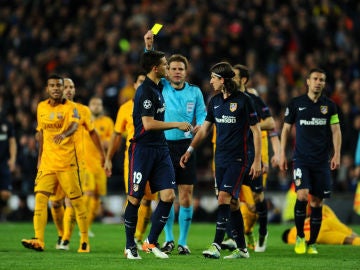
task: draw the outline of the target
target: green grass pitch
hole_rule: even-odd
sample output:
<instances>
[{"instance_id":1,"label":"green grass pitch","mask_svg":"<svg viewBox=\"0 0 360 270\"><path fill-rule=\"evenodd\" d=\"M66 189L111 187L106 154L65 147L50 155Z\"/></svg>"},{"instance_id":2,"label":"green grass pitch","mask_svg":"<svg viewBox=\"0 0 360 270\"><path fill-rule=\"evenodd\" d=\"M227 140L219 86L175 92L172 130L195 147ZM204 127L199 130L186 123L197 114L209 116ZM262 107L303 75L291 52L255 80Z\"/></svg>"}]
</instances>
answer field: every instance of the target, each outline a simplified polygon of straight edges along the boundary
<instances>
[{"instance_id":1,"label":"green grass pitch","mask_svg":"<svg viewBox=\"0 0 360 270\"><path fill-rule=\"evenodd\" d=\"M96 236L91 239L91 254L78 254L79 237L76 228L68 251L55 250L55 244L57 237L54 225L49 223L46 229L45 252L38 252L24 248L21 244L21 239L33 237L33 227L31 223L0 223L0 269L8 270L21 269L29 270L33 269L40 270L74 270L78 269L125 270L155 270L163 269L176 270L193 269L197 270L208 269L226 270L243 269L260 270L274 269L360 269L360 247L350 246L318 245L319 255L296 255L293 250L293 246L282 243L280 234L290 225L269 225L269 232L268 247L265 253L255 253L251 250L249 259L226 260L222 259L215 260L202 258L202 250L206 249L213 239L216 224L195 223L191 226L188 244L192 252L190 256L180 256L174 251L170 258L165 260L156 258L151 254L147 254L141 251L142 260L131 261L125 259L123 253L125 241L124 225L107 225L96 223L91 227ZM351 226L356 232L360 232L360 226ZM158 239L161 244L165 238L163 234ZM222 251L222 257L230 253L228 251ZM175 237L179 228L175 224Z\"/></svg>"}]
</instances>

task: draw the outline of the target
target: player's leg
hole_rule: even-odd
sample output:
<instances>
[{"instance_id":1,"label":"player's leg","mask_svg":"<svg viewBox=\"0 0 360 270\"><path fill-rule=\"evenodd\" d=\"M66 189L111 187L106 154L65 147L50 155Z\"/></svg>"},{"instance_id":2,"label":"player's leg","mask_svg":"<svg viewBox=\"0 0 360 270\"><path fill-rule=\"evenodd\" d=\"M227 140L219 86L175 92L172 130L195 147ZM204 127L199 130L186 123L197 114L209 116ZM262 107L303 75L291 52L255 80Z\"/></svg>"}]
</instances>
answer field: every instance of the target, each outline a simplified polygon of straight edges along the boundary
<instances>
[{"instance_id":1,"label":"player's leg","mask_svg":"<svg viewBox=\"0 0 360 270\"><path fill-rule=\"evenodd\" d=\"M50 194L54 193L56 187L58 183L58 179L55 173L52 173L40 171L37 174L35 181L35 186L34 190L35 194L35 203L33 223L34 227L35 237L32 239L23 239L22 244L27 248L33 249L37 251L43 251L45 246L44 241L44 233L48 218L48 202Z\"/></svg>"},{"instance_id":2,"label":"player's leg","mask_svg":"<svg viewBox=\"0 0 360 270\"><path fill-rule=\"evenodd\" d=\"M172 205L167 221L164 227L165 241L162 246L161 251L165 252L166 254L170 254L173 250L175 248L174 235L173 231L173 227L175 220L175 210L174 205Z\"/></svg>"},{"instance_id":3,"label":"player's leg","mask_svg":"<svg viewBox=\"0 0 360 270\"><path fill-rule=\"evenodd\" d=\"M74 209L72 206L70 199L66 198L65 199L65 203L66 207L64 213L64 221L63 219L64 227L64 233L62 239L61 245L60 245L59 249L64 250L69 250L69 246L72 233L75 226L76 221L76 217Z\"/></svg>"},{"instance_id":4,"label":"player's leg","mask_svg":"<svg viewBox=\"0 0 360 270\"><path fill-rule=\"evenodd\" d=\"M179 196L179 202L180 206L179 213L179 226L180 232L178 242L178 248L179 254L184 255L190 254L190 249L188 248L187 241L189 231L192 220L193 212L193 191L194 185L182 184L178 184Z\"/></svg>"},{"instance_id":5,"label":"player's leg","mask_svg":"<svg viewBox=\"0 0 360 270\"><path fill-rule=\"evenodd\" d=\"M68 170L70 171L59 172L57 173L59 180L60 184L66 195L70 200L75 212L76 218L80 233L80 246L77 252L84 253L90 252L90 248L88 236L88 228L87 211L82 194L80 183L80 178L78 170Z\"/></svg>"},{"instance_id":6,"label":"player's leg","mask_svg":"<svg viewBox=\"0 0 360 270\"><path fill-rule=\"evenodd\" d=\"M142 248L142 243L147 227L150 222L150 218L152 213L151 204L152 201L156 201L157 199L157 193L152 194L151 191L150 187L148 182L147 181L145 189L145 193L141 201L141 203L138 212L138 219L136 227L135 238L135 240L139 249Z\"/></svg>"},{"instance_id":7,"label":"player's leg","mask_svg":"<svg viewBox=\"0 0 360 270\"><path fill-rule=\"evenodd\" d=\"M63 223L64 217L64 209L65 211L64 202L65 194L59 184L56 189L56 190L55 194L49 197L51 209L51 213L53 221L57 230L58 235L58 239L56 245L56 249L60 249L61 241L64 234L64 227Z\"/></svg>"},{"instance_id":8,"label":"player's leg","mask_svg":"<svg viewBox=\"0 0 360 270\"><path fill-rule=\"evenodd\" d=\"M149 179L150 183L151 190L154 192L159 191L159 196L160 200L152 216L151 221L151 226L149 234L147 238L144 242L143 249L152 251L156 257L164 258L168 258L168 255L162 252L161 250L157 248L157 244L158 238L166 223L172 206L175 198L175 177L174 170L171 159L169 154L164 151L164 149L154 149L152 155L154 158L154 163L152 169L152 179Z\"/></svg>"}]
</instances>

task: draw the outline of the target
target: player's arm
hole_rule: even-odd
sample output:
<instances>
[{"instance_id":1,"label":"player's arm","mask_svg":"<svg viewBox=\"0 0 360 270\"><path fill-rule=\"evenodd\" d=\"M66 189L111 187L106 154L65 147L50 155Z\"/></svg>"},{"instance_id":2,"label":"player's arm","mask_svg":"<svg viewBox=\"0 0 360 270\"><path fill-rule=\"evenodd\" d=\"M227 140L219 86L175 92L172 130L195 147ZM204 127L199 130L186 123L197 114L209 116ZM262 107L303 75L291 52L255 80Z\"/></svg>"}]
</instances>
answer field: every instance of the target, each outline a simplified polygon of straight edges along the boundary
<instances>
[{"instance_id":1,"label":"player's arm","mask_svg":"<svg viewBox=\"0 0 360 270\"><path fill-rule=\"evenodd\" d=\"M273 156L271 157L271 161L272 167L275 167L279 165L280 157L280 151L281 145L280 147L280 142L278 134L275 129L271 131L268 131L268 136L270 139L271 144L273 152Z\"/></svg>"},{"instance_id":2,"label":"player's arm","mask_svg":"<svg viewBox=\"0 0 360 270\"><path fill-rule=\"evenodd\" d=\"M281 135L280 146L280 155L279 168L282 170L286 170L288 169L287 165L286 150L287 141L290 135L292 125L288 123L284 123Z\"/></svg>"},{"instance_id":3,"label":"player's arm","mask_svg":"<svg viewBox=\"0 0 360 270\"><path fill-rule=\"evenodd\" d=\"M100 138L98 134L94 128L92 131L89 131L89 134L92 140L99 152L101 156L101 163L102 167L104 165L105 157L104 150L101 143Z\"/></svg>"},{"instance_id":4,"label":"player's arm","mask_svg":"<svg viewBox=\"0 0 360 270\"><path fill-rule=\"evenodd\" d=\"M262 130L273 130L275 127L275 122L272 116L269 116L264 119L263 118L259 124L261 129Z\"/></svg>"},{"instance_id":5,"label":"player's arm","mask_svg":"<svg viewBox=\"0 0 360 270\"><path fill-rule=\"evenodd\" d=\"M203 124L201 126L199 130L194 137L189 147L185 153L182 156L180 160L180 166L183 168L187 167L185 165L196 147L198 147L201 143L208 135L211 130L213 123L205 120Z\"/></svg>"},{"instance_id":6,"label":"player's arm","mask_svg":"<svg viewBox=\"0 0 360 270\"><path fill-rule=\"evenodd\" d=\"M253 179L261 175L261 132L260 125L258 124L254 125L251 125L250 128L252 132L253 136L255 152L255 155L253 163L251 166L249 175L250 174L251 175Z\"/></svg>"},{"instance_id":7,"label":"player's arm","mask_svg":"<svg viewBox=\"0 0 360 270\"><path fill-rule=\"evenodd\" d=\"M66 139L65 138L70 136L74 134L78 127L78 123L76 122L71 122L68 128L63 132L62 133L55 136L54 135L54 139L53 139L56 144L60 144L62 140Z\"/></svg>"},{"instance_id":8,"label":"player's arm","mask_svg":"<svg viewBox=\"0 0 360 270\"><path fill-rule=\"evenodd\" d=\"M331 170L334 170L340 167L340 162L341 152L340 154L341 149L342 137L341 132L340 125L338 122L337 124L333 124L331 125L332 137L333 142L334 152L333 156L331 160Z\"/></svg>"},{"instance_id":9,"label":"player's arm","mask_svg":"<svg viewBox=\"0 0 360 270\"><path fill-rule=\"evenodd\" d=\"M142 121L144 128L146 131L155 130L167 130L177 128L183 131L190 131L192 130L192 126L190 123L186 122L166 122L155 120L153 116L142 116Z\"/></svg>"},{"instance_id":10,"label":"player's arm","mask_svg":"<svg viewBox=\"0 0 360 270\"><path fill-rule=\"evenodd\" d=\"M37 170L39 167L41 162L41 158L43 150L43 132L44 131L40 130L35 134L35 139L38 143L38 153Z\"/></svg>"},{"instance_id":11,"label":"player's arm","mask_svg":"<svg viewBox=\"0 0 360 270\"><path fill-rule=\"evenodd\" d=\"M117 150L120 148L122 140L122 134L114 131L109 142L108 149L106 155L104 166L104 168L108 177L111 176L112 172L112 159Z\"/></svg>"},{"instance_id":12,"label":"player's arm","mask_svg":"<svg viewBox=\"0 0 360 270\"><path fill-rule=\"evenodd\" d=\"M16 161L17 150L17 146L15 137L10 137L9 140L9 149L10 157L8 161L9 168L12 173L15 169Z\"/></svg>"}]
</instances>

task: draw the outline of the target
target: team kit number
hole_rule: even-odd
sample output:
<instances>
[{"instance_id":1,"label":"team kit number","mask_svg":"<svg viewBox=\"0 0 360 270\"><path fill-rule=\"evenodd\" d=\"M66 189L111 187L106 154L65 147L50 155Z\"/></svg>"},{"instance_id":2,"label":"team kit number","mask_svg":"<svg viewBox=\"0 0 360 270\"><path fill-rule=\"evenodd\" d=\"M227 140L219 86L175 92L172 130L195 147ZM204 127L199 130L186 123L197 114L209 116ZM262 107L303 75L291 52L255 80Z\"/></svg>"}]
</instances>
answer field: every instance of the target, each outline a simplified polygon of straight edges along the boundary
<instances>
[{"instance_id":1,"label":"team kit number","mask_svg":"<svg viewBox=\"0 0 360 270\"><path fill-rule=\"evenodd\" d=\"M140 182L141 182L142 178L142 174L143 173L139 172L134 171L133 176L133 189L135 192L138 191Z\"/></svg>"},{"instance_id":2,"label":"team kit number","mask_svg":"<svg viewBox=\"0 0 360 270\"><path fill-rule=\"evenodd\" d=\"M298 186L301 184L302 174L302 172L300 168L295 168L297 169L294 169L293 173L293 177L295 185Z\"/></svg>"}]
</instances>

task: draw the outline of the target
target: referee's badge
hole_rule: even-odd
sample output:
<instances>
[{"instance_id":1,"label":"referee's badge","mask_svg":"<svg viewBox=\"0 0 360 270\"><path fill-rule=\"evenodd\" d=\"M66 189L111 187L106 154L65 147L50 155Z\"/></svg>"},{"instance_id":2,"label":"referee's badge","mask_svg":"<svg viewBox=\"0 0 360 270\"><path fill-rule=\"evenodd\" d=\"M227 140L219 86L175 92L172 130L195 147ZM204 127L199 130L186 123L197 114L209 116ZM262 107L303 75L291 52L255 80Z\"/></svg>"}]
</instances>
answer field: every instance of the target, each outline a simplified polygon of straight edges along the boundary
<instances>
[{"instance_id":1,"label":"referee's badge","mask_svg":"<svg viewBox=\"0 0 360 270\"><path fill-rule=\"evenodd\" d=\"M237 107L237 103L230 103L230 111L232 112L236 111Z\"/></svg>"},{"instance_id":2,"label":"referee's badge","mask_svg":"<svg viewBox=\"0 0 360 270\"><path fill-rule=\"evenodd\" d=\"M323 115L324 113L324 115L328 113L328 106L320 106L320 110Z\"/></svg>"}]
</instances>

